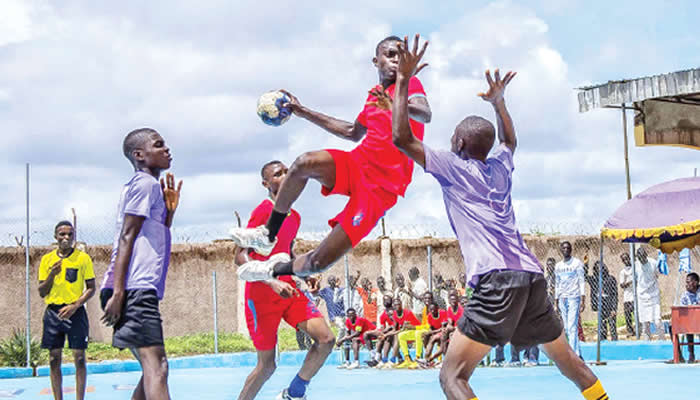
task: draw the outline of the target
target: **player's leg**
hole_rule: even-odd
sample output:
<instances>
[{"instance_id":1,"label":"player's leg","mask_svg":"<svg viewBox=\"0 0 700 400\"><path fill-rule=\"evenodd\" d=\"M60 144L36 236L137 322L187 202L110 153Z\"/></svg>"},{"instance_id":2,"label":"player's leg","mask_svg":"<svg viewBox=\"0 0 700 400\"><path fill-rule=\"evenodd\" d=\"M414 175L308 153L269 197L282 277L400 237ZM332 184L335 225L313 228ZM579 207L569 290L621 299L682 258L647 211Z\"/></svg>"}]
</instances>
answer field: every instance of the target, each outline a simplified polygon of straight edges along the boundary
<instances>
[{"instance_id":1,"label":"player's leg","mask_svg":"<svg viewBox=\"0 0 700 400\"><path fill-rule=\"evenodd\" d=\"M490 351L491 346L474 341L460 332L456 332L452 337L450 345L447 350L440 373L440 382L442 389L448 400L468 400L475 399L476 396L469 384L469 380L474 370L478 364L486 355Z\"/></svg>"},{"instance_id":2,"label":"player's leg","mask_svg":"<svg viewBox=\"0 0 700 400\"><path fill-rule=\"evenodd\" d=\"M253 400L256 396L264 384L273 374L276 368L275 357L275 349L270 350L257 351L257 363L255 367L251 372L246 379L243 387L239 395L238 400Z\"/></svg>"},{"instance_id":3,"label":"player's leg","mask_svg":"<svg viewBox=\"0 0 700 400\"><path fill-rule=\"evenodd\" d=\"M306 321L300 322L297 327L308 334L313 339L313 343L306 356L298 375L304 380L308 382L313 378L323 365L328 356L332 351L335 341L333 333L327 324L324 318L313 318Z\"/></svg>"},{"instance_id":4,"label":"player's leg","mask_svg":"<svg viewBox=\"0 0 700 400\"><path fill-rule=\"evenodd\" d=\"M160 345L148 346L135 349L139 355L140 362L143 372L143 389L146 399L151 400L170 400L168 385L167 383L168 377L168 362L164 346Z\"/></svg>"},{"instance_id":5,"label":"player's leg","mask_svg":"<svg viewBox=\"0 0 700 400\"><path fill-rule=\"evenodd\" d=\"M87 314L84 307L79 307L71 318L71 327L68 334L69 347L73 350L74 361L76 372L76 400L83 400L85 396L86 380L87 373L86 366L85 349L87 348L89 333L89 323Z\"/></svg>"},{"instance_id":6,"label":"player's leg","mask_svg":"<svg viewBox=\"0 0 700 400\"><path fill-rule=\"evenodd\" d=\"M85 396L86 380L87 371L86 370L85 349L73 349L73 353L74 361L76 372L76 400L83 400Z\"/></svg>"},{"instance_id":7,"label":"player's leg","mask_svg":"<svg viewBox=\"0 0 700 400\"><path fill-rule=\"evenodd\" d=\"M543 345L543 350L565 376L577 385L577 386L586 400L607 400L608 397L599 380L585 363L574 351L568 343L562 333L559 337L553 341Z\"/></svg>"},{"instance_id":8,"label":"player's leg","mask_svg":"<svg viewBox=\"0 0 700 400\"><path fill-rule=\"evenodd\" d=\"M146 395L144 391L143 371L140 379L135 388L132 394L131 400L146 400ZM130 348L129 350L138 362L142 364L140 356L136 348Z\"/></svg>"},{"instance_id":9,"label":"player's leg","mask_svg":"<svg viewBox=\"0 0 700 400\"><path fill-rule=\"evenodd\" d=\"M354 358L354 362L355 364L359 364L359 355L362 343L362 342L359 338L355 338L352 342L352 349Z\"/></svg>"},{"instance_id":10,"label":"player's leg","mask_svg":"<svg viewBox=\"0 0 700 400\"><path fill-rule=\"evenodd\" d=\"M61 369L62 357L62 348L54 348L50 350L49 354L50 370L50 377L53 395L55 400L63 400L62 391L62 373Z\"/></svg>"}]
</instances>

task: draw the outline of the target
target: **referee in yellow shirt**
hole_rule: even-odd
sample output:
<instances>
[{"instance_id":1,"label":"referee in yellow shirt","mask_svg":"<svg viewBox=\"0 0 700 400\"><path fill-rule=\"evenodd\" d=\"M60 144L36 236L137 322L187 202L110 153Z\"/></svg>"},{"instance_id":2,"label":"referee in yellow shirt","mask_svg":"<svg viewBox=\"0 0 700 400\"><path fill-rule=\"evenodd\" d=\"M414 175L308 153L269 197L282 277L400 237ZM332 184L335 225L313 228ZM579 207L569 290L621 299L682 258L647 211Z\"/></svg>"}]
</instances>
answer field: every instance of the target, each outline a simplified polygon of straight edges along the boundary
<instances>
[{"instance_id":1,"label":"referee in yellow shirt","mask_svg":"<svg viewBox=\"0 0 700 400\"><path fill-rule=\"evenodd\" d=\"M69 221L61 221L55 227L54 236L58 243L58 248L42 257L39 269L39 293L47 305L43 319L42 347L50 350L50 372L52 389L55 400L63 400L61 362L66 336L70 347L73 351L76 371L76 400L83 400L85 395L86 377L85 348L87 348L89 327L87 314L84 305L95 294L95 278L92 260L86 253L74 248L74 228Z\"/></svg>"}]
</instances>

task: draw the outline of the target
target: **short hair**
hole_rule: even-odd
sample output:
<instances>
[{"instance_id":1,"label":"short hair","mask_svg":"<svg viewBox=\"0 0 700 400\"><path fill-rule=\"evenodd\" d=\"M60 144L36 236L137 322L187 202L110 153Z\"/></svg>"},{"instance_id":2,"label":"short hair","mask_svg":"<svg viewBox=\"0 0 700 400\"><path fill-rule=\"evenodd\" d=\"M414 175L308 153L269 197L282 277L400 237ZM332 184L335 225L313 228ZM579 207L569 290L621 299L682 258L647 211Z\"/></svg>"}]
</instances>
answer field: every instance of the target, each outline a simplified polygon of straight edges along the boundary
<instances>
[{"instance_id":1,"label":"short hair","mask_svg":"<svg viewBox=\"0 0 700 400\"><path fill-rule=\"evenodd\" d=\"M59 228L63 226L68 226L72 228L70 229L74 229L74 227L72 223L70 221L66 220L61 220L63 221L60 221L56 224L54 229L54 233L56 233Z\"/></svg>"},{"instance_id":2,"label":"short hair","mask_svg":"<svg viewBox=\"0 0 700 400\"><path fill-rule=\"evenodd\" d=\"M282 164L282 162L278 160L273 160L264 164L261 169L260 173L262 178L265 179L265 172L267 168L273 166L273 165Z\"/></svg>"},{"instance_id":3,"label":"short hair","mask_svg":"<svg viewBox=\"0 0 700 400\"><path fill-rule=\"evenodd\" d=\"M455 130L458 139L462 139L469 155L472 156L479 156L484 158L487 156L494 144L496 131L492 123L484 118L476 115L472 115L465 118L458 124Z\"/></svg>"},{"instance_id":4,"label":"short hair","mask_svg":"<svg viewBox=\"0 0 700 400\"><path fill-rule=\"evenodd\" d=\"M697 273L693 272L691 272L687 274L687 277L691 277L690 278L695 280L696 282L700 282L700 277Z\"/></svg>"},{"instance_id":5,"label":"short hair","mask_svg":"<svg viewBox=\"0 0 700 400\"><path fill-rule=\"evenodd\" d=\"M401 42L403 39L395 35L391 35L391 36L386 37L379 42L376 46L375 51L375 56L379 54L379 50L382 44L392 41L397 41Z\"/></svg>"},{"instance_id":6,"label":"short hair","mask_svg":"<svg viewBox=\"0 0 700 400\"><path fill-rule=\"evenodd\" d=\"M418 274L419 276L420 272L418 268L414 266L415 267L413 267L409 270L409 274Z\"/></svg>"},{"instance_id":7,"label":"short hair","mask_svg":"<svg viewBox=\"0 0 700 400\"><path fill-rule=\"evenodd\" d=\"M560 247L566 244L567 244L571 247L572 247L571 243L568 241L563 241L560 243Z\"/></svg>"},{"instance_id":8,"label":"short hair","mask_svg":"<svg viewBox=\"0 0 700 400\"><path fill-rule=\"evenodd\" d=\"M349 307L346 311L346 313L349 313L351 311L356 313L356 312L355 308L351 307Z\"/></svg>"},{"instance_id":9,"label":"short hair","mask_svg":"<svg viewBox=\"0 0 700 400\"><path fill-rule=\"evenodd\" d=\"M127 134L123 142L123 152L126 158L134 165L133 153L134 150L143 147L146 140L148 136L154 133L159 133L154 129L146 127L143 128L139 128L132 131Z\"/></svg>"}]
</instances>

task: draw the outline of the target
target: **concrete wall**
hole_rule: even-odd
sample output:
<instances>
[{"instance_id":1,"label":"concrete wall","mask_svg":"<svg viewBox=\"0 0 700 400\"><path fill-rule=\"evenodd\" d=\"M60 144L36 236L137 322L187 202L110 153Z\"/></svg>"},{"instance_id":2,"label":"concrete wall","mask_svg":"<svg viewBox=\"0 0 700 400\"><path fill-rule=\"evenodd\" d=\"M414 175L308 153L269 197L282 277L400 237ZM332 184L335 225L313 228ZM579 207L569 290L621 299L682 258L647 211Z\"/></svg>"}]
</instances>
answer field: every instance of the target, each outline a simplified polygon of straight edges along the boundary
<instances>
[{"instance_id":1,"label":"concrete wall","mask_svg":"<svg viewBox=\"0 0 700 400\"><path fill-rule=\"evenodd\" d=\"M241 288L231 264L235 246L228 242L223 241L211 244L173 245L172 259L166 286L166 292L161 308L166 336L171 336L213 331L212 270L217 272L219 328L221 332L245 331ZM433 272L442 274L445 279L458 277L464 268L461 254L455 239L425 239L394 240L384 245L384 261L382 261L381 240L362 241L348 256L349 269L353 275L357 271L375 281L381 273L387 278L401 272L405 274L413 266L419 267L422 276L427 278L427 246L431 245ZM13 328L25 327L25 269L24 248L0 248L0 294L0 338L8 337ZM558 249L560 241L565 239L572 242L574 255L582 259L587 255L593 263L599 256L599 238L586 236L560 237L525 237L529 247L542 262L548 257L561 258ZM31 294L32 332L38 339L41 334L41 322L44 306L37 289L37 270L41 256L52 249L48 247L31 248ZM669 257L671 275L658 278L662 293L662 313L668 313L676 292L679 275L677 271L678 259L677 254ZM88 302L92 339L99 341L110 341L112 331L99 323L101 312L97 295ZM629 245L608 241L604 249L606 263L616 278L622 266L618 255L629 250ZM93 259L99 284L108 263L111 250L110 246L88 246L87 251ZM332 274L344 279L344 262L342 259L322 275L324 286L327 275ZM302 253L316 246L317 242L299 241L294 251ZM583 320L595 320L595 316L590 310L588 300ZM696 248L693 253L692 265L700 265L700 251ZM648 254L654 257L656 252L648 248Z\"/></svg>"}]
</instances>

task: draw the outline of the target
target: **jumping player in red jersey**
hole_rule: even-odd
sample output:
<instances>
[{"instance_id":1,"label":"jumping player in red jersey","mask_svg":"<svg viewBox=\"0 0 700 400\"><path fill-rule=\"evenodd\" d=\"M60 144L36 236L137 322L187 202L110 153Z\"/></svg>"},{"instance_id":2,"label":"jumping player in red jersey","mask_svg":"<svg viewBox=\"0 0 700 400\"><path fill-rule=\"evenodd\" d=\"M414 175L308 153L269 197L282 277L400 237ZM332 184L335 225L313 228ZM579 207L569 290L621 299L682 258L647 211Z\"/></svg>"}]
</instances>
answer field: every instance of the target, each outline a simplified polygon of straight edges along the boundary
<instances>
[{"instance_id":1,"label":"jumping player in red jersey","mask_svg":"<svg viewBox=\"0 0 700 400\"><path fill-rule=\"evenodd\" d=\"M345 209L328 223L333 229L317 248L293 261L283 258L272 258L263 262L251 262L238 269L240 279L251 281L264 280L274 277L292 274L303 277L327 269L371 231L382 216L396 203L398 196L403 196L412 178L413 162L392 144L392 117L390 108L382 105L376 96L380 91L393 94L398 63L398 45L402 39L392 35L379 42L372 61L378 72L379 84L371 90L363 109L353 123L328 116L303 106L297 98L286 92L290 100L288 105L296 116L306 119L334 135L344 139L361 142L353 151L325 150L309 152L298 157L292 165L275 201L274 209L266 223L251 229L234 228L231 232L234 241L240 246L253 249L260 254L269 254L274 245L279 231L293 204L301 194L309 179L314 179L322 184L322 193L325 197L334 193L350 197ZM429 122L432 114L421 83L414 75L410 80L408 105L412 130L415 136L422 140L424 132L424 124Z\"/></svg>"},{"instance_id":2,"label":"jumping player in red jersey","mask_svg":"<svg viewBox=\"0 0 700 400\"><path fill-rule=\"evenodd\" d=\"M245 289L245 313L248 329L258 355L258 361L254 370L249 375L239 396L239 400L253 400L263 385L271 376L275 370L275 349L279 324L282 318L290 325L307 333L314 341L299 372L288 387L279 394L278 400L306 399L305 392L310 379L317 373L332 350L335 338L322 315L313 303L299 291L289 275L281 278L258 282L247 282ZM263 185L268 191L270 199L265 199L253 211L247 226L254 227L265 221L273 210L273 201L287 173L287 167L280 161L270 161L263 166L261 172ZM290 215L281 227L275 247L271 250L271 256L262 256L245 248L240 249L236 256L236 263L240 266L251 259L260 260L277 257L282 254L289 258L292 254L292 246L301 222L300 215L294 210L290 210Z\"/></svg>"}]
</instances>

